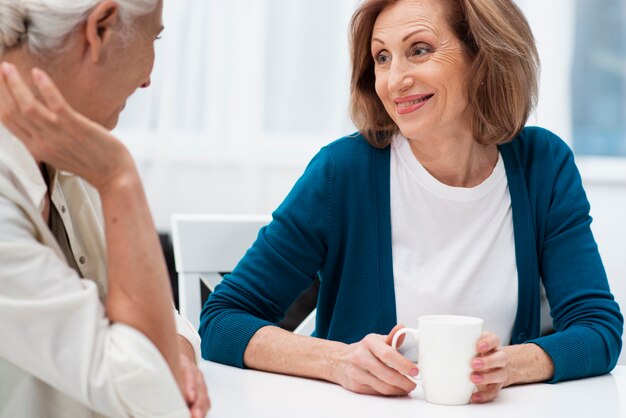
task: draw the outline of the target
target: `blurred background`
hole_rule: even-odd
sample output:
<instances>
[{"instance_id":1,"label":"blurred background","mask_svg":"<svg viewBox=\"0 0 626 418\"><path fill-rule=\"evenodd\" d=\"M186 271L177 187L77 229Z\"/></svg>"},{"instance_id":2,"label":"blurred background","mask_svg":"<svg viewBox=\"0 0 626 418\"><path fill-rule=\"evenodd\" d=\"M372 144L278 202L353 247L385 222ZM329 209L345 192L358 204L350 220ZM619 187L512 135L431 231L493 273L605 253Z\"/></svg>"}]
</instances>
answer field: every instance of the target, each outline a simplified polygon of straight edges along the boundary
<instances>
[{"instance_id":1,"label":"blurred background","mask_svg":"<svg viewBox=\"0 0 626 418\"><path fill-rule=\"evenodd\" d=\"M358 0L166 0L164 14L166 30L156 45L157 57L151 87L132 96L116 131L136 157L159 231L169 232L172 213L267 214L277 207L320 147L355 130L348 116L349 61L347 27ZM534 31L542 61L541 93L538 107L528 124L542 126L558 134L574 149L592 207L593 227L617 299L626 302L626 177L626 0L518 0Z\"/></svg>"}]
</instances>

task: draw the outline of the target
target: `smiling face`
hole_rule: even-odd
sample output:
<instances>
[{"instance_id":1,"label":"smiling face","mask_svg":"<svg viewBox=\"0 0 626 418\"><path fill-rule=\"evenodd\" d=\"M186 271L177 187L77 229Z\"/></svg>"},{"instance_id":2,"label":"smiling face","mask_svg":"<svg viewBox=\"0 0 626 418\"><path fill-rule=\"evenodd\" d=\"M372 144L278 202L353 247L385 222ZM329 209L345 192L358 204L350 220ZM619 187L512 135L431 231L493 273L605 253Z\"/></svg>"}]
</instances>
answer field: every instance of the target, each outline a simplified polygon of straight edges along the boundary
<instances>
[{"instance_id":1,"label":"smiling face","mask_svg":"<svg viewBox=\"0 0 626 418\"><path fill-rule=\"evenodd\" d=\"M456 38L446 18L445 2L434 0L401 0L383 10L375 21L371 42L371 52L374 59L375 89L387 112L405 137L412 139L453 137L472 133L470 112L467 98L466 79L471 69L460 40Z\"/></svg>"}]
</instances>

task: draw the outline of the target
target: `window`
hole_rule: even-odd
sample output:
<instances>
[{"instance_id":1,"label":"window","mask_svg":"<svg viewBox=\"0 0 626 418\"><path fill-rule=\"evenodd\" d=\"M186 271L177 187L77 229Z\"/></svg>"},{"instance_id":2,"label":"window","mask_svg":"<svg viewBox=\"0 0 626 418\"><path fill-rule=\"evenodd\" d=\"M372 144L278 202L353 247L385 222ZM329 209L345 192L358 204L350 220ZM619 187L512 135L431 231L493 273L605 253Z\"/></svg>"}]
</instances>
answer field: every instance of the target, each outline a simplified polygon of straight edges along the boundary
<instances>
[{"instance_id":1,"label":"window","mask_svg":"<svg viewBox=\"0 0 626 418\"><path fill-rule=\"evenodd\" d=\"M157 58L150 89L138 91L129 101L117 131L138 159L187 159L221 161L258 161L262 160L301 165L306 163L320 147L339 137L355 131L348 114L349 78L348 24L359 0L187 0L164 2L164 24L166 29L161 40L156 43Z\"/></svg>"},{"instance_id":2,"label":"window","mask_svg":"<svg viewBox=\"0 0 626 418\"><path fill-rule=\"evenodd\" d=\"M574 56L571 81L572 95L571 103L573 123L573 146L578 155L626 156L626 2L622 0L577 0L575 14L575 33Z\"/></svg>"}]
</instances>

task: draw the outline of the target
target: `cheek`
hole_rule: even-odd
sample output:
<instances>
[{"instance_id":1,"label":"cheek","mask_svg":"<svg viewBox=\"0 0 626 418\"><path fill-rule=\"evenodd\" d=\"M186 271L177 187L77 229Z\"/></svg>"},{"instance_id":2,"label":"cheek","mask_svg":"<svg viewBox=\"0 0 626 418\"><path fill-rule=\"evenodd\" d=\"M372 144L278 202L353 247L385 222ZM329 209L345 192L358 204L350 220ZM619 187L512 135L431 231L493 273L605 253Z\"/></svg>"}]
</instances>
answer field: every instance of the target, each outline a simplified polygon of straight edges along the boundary
<instances>
[{"instance_id":1,"label":"cheek","mask_svg":"<svg viewBox=\"0 0 626 418\"><path fill-rule=\"evenodd\" d=\"M388 98L387 83L386 76L380 71L375 73L375 90L377 95L386 108L388 106L387 99Z\"/></svg>"}]
</instances>

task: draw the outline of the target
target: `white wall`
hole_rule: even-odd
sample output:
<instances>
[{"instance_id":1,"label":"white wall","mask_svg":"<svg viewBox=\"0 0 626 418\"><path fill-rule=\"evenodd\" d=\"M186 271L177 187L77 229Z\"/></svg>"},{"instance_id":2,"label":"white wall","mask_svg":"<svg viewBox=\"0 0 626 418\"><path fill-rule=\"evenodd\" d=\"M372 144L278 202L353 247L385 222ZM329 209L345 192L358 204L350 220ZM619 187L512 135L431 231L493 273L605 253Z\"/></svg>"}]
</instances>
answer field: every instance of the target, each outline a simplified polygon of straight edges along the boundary
<instances>
[{"instance_id":1,"label":"white wall","mask_svg":"<svg viewBox=\"0 0 626 418\"><path fill-rule=\"evenodd\" d=\"M305 162L298 165L269 163L217 161L219 162L184 160L179 159L153 164L147 162L139 163L140 170L157 228L163 231L169 231L171 215L177 213L238 214L270 214L280 204L305 168Z\"/></svg>"}]
</instances>

